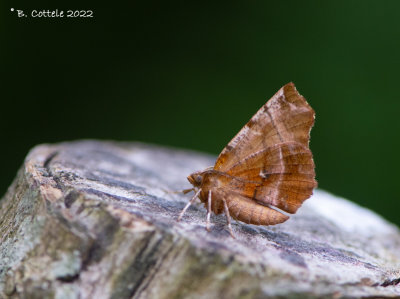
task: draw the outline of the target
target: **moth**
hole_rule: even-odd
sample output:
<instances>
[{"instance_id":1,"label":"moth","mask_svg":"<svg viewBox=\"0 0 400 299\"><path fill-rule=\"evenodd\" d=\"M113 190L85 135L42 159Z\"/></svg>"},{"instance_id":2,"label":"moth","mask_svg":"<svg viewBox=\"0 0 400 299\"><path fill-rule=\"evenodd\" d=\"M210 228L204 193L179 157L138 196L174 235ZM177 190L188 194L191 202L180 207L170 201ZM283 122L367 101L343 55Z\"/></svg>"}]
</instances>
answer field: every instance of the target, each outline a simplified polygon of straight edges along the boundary
<instances>
[{"instance_id":1,"label":"moth","mask_svg":"<svg viewBox=\"0 0 400 299\"><path fill-rule=\"evenodd\" d=\"M282 223L289 219L287 213L294 214L299 209L303 202L311 196L314 188L318 185L315 179L315 167L312 154L309 148L310 132L315 120L315 113L303 96L299 94L293 83L287 83L265 104L258 111L221 152L216 161L215 165L189 175L187 179L193 185L192 189L185 190L184 194L194 190L195 194L179 215L178 222L192 203L199 198L207 210L206 229L210 232L210 218L211 212L218 214L225 213L230 234L234 237L231 225L231 217L245 223L257 225L273 225Z\"/></svg>"}]
</instances>

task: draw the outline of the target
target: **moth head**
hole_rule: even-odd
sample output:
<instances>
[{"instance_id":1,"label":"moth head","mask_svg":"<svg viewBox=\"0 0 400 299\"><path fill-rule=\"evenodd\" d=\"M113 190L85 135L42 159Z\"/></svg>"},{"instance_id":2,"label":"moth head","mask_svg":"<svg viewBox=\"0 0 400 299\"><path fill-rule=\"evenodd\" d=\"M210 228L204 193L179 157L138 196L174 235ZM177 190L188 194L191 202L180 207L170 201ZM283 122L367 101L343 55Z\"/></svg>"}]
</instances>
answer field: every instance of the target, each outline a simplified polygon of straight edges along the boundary
<instances>
[{"instance_id":1,"label":"moth head","mask_svg":"<svg viewBox=\"0 0 400 299\"><path fill-rule=\"evenodd\" d=\"M188 181L194 186L196 187L200 187L203 181L203 175L201 171L199 171L191 174L187 177Z\"/></svg>"}]
</instances>

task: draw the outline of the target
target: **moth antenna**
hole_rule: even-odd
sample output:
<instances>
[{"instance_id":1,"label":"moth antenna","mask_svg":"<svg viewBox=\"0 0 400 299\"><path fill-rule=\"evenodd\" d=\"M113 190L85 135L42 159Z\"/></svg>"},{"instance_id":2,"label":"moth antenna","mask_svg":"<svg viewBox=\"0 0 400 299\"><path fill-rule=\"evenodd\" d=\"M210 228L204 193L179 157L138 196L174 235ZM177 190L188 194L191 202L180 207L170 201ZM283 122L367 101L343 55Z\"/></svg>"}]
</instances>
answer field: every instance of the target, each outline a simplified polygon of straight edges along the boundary
<instances>
[{"instance_id":1,"label":"moth antenna","mask_svg":"<svg viewBox=\"0 0 400 299\"><path fill-rule=\"evenodd\" d=\"M223 199L225 213L227 220L228 226L230 233L230 234L235 240L235 237L232 230L231 223L231 219L227 203L225 199Z\"/></svg>"},{"instance_id":2,"label":"moth antenna","mask_svg":"<svg viewBox=\"0 0 400 299\"><path fill-rule=\"evenodd\" d=\"M182 192L184 194L186 194L192 191L195 191L195 188L191 188L189 189L185 189L181 191L179 191L179 193Z\"/></svg>"},{"instance_id":3,"label":"moth antenna","mask_svg":"<svg viewBox=\"0 0 400 299\"><path fill-rule=\"evenodd\" d=\"M181 193L186 194L192 191L196 191L195 190L194 188L189 188L191 189L186 189L182 190L174 191L163 189L162 189L165 193L170 194L176 194Z\"/></svg>"},{"instance_id":4,"label":"moth antenna","mask_svg":"<svg viewBox=\"0 0 400 299\"><path fill-rule=\"evenodd\" d=\"M209 233L210 231L210 221L211 209L211 205L212 195L211 190L209 190L208 197L208 205L207 212L206 225L206 229Z\"/></svg>"},{"instance_id":5,"label":"moth antenna","mask_svg":"<svg viewBox=\"0 0 400 299\"><path fill-rule=\"evenodd\" d=\"M200 188L195 194L191 200L189 201L181 212L179 216L177 221L180 221L184 214L191 204L195 201L201 190Z\"/></svg>"}]
</instances>

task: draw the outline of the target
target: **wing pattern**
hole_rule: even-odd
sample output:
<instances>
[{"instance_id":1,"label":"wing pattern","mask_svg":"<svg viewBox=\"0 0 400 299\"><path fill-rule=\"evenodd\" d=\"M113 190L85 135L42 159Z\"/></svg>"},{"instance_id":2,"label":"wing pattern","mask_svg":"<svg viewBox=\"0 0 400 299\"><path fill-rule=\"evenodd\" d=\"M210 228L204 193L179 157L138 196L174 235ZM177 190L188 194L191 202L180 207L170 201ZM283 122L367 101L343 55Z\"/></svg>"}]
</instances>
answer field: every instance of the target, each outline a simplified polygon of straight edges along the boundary
<instances>
[{"instance_id":1,"label":"wing pattern","mask_svg":"<svg viewBox=\"0 0 400 299\"><path fill-rule=\"evenodd\" d=\"M314 123L315 113L305 100L297 91L293 83L289 83L283 87L262 107L222 151L215 164L214 170L225 173L232 179L225 180L223 188L227 190L233 190L239 195L263 205L268 205L276 207L290 213L295 213L304 201L312 195L312 191L317 185L315 178L314 164L311 151L309 149L310 130Z\"/></svg>"},{"instance_id":2,"label":"wing pattern","mask_svg":"<svg viewBox=\"0 0 400 299\"><path fill-rule=\"evenodd\" d=\"M313 126L315 115L314 111L305 100L297 91L293 83L289 83L284 86L264 105L259 110L250 120L228 144L223 150L217 160L214 169L220 171L225 171L231 168L234 164L239 162L246 157L254 153L276 144L293 141L298 142L308 148L311 127Z\"/></svg>"}]
</instances>

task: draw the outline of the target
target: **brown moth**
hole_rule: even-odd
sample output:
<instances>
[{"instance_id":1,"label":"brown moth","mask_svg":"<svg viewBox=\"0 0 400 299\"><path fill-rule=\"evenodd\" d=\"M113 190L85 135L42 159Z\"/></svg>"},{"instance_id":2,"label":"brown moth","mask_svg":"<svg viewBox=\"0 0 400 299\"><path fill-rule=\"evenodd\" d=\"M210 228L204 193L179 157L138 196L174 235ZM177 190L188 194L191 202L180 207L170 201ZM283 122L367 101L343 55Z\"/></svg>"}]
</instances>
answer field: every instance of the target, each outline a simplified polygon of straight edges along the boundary
<instances>
[{"instance_id":1,"label":"brown moth","mask_svg":"<svg viewBox=\"0 0 400 299\"><path fill-rule=\"evenodd\" d=\"M258 225L272 225L282 223L290 218L281 211L292 214L296 213L302 203L312 195L313 190L317 185L312 154L309 148L310 131L314 123L315 115L314 111L302 96L297 91L293 83L288 83L279 90L250 120L229 143L220 154L214 166L191 174L187 178L194 188L190 189L185 192L195 191L195 195L183 209L177 221L179 221L189 206L198 198L203 202L207 210L206 230L210 231L210 217L211 211L217 214L225 213L230 233L234 237L231 226L230 217L246 223Z\"/></svg>"}]
</instances>

